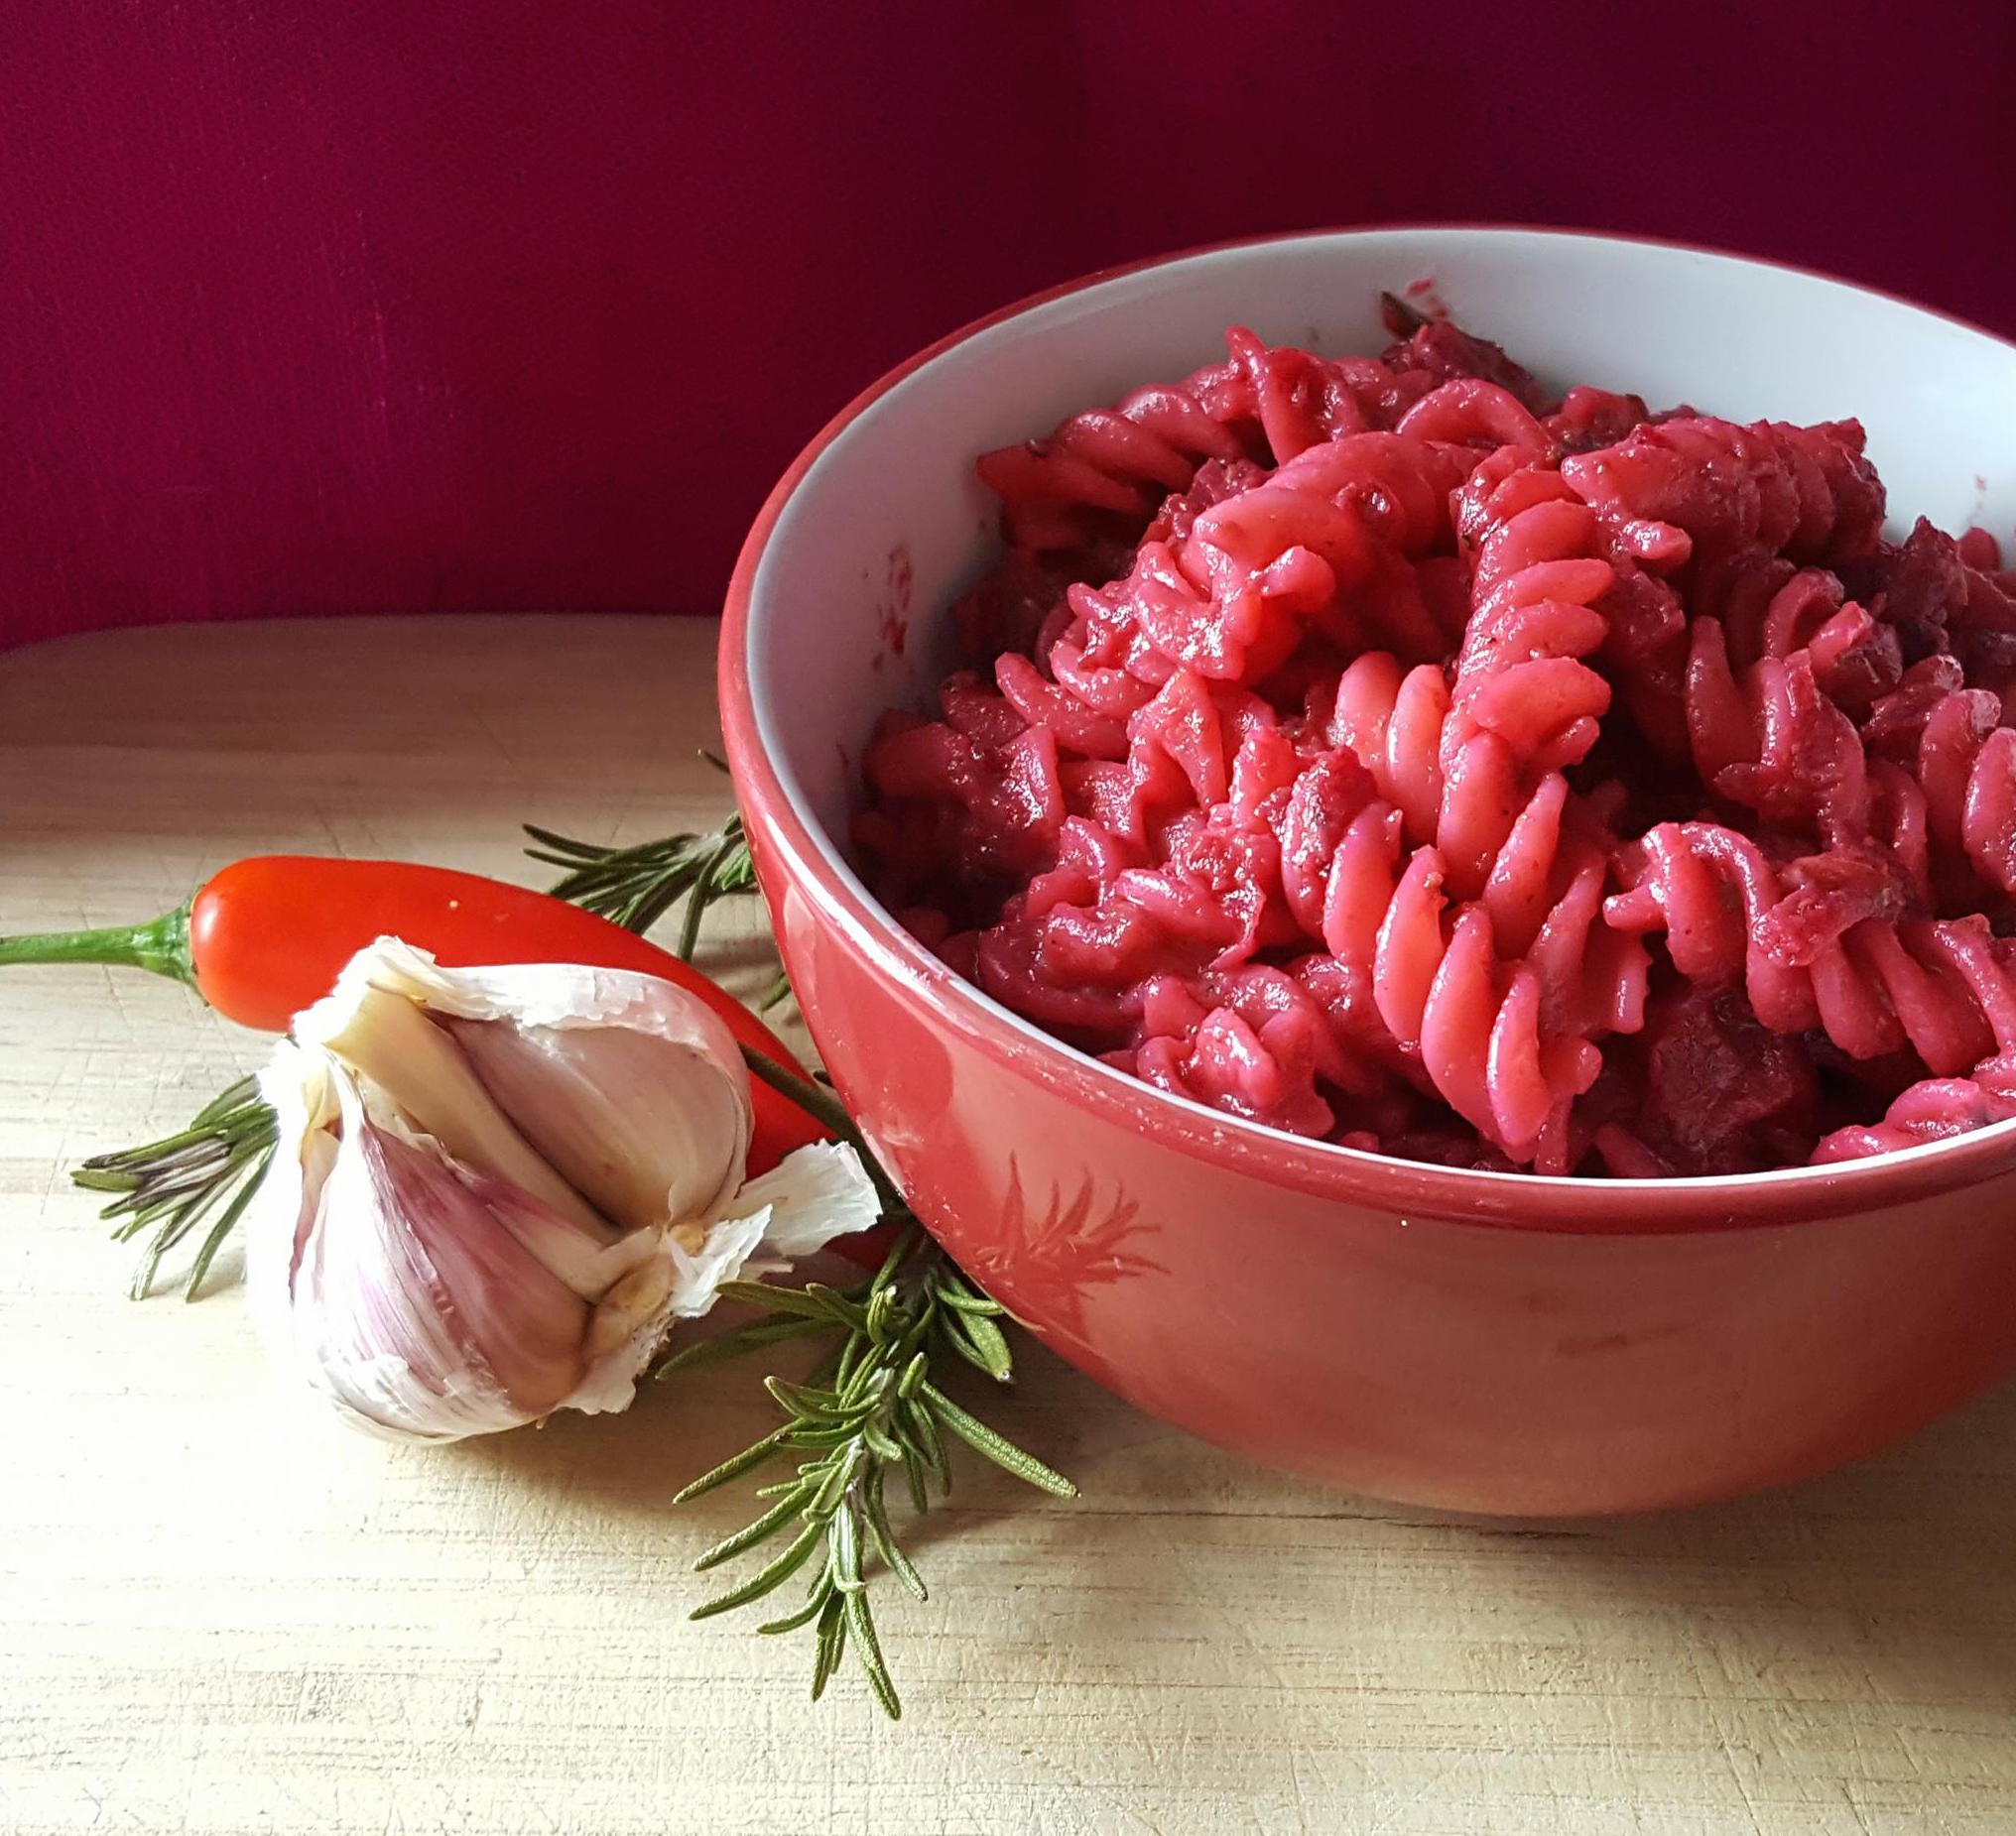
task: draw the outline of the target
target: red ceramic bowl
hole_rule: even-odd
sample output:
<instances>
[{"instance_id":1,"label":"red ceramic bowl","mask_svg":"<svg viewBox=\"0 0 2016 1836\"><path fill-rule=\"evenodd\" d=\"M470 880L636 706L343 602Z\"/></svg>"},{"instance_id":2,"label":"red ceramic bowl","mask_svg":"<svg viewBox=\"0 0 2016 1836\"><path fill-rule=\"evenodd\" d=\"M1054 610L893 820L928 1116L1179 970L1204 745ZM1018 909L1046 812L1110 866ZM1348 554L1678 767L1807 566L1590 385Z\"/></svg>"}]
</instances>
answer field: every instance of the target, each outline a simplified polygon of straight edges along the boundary
<instances>
[{"instance_id":1,"label":"red ceramic bowl","mask_svg":"<svg viewBox=\"0 0 2016 1836\"><path fill-rule=\"evenodd\" d=\"M1291 1139L1156 1092L1049 1039L946 971L892 923L851 870L841 844L859 745L881 707L924 698L952 661L941 608L987 556L993 513L969 475L973 454L1208 358L1227 322L1334 349L1377 349L1376 293L1426 279L1461 319L1558 380L1591 380L1749 419L1862 416L1898 512L2016 526L2016 350L1939 316L1811 275L1671 247L1523 231L1401 230L1294 238L1206 252L1087 281L962 331L883 380L834 420L784 477L751 533L732 585L720 659L727 746L777 933L812 1031L839 1089L932 1230L1064 1357L1143 1408L1251 1457L1383 1497L1475 1513L1545 1515L1633 1511L1730 1495L1811 1475L1879 1446L1985 1389L2016 1364L2016 1126L1863 1163L1722 1179L1607 1183L1447 1170Z\"/></svg>"}]
</instances>

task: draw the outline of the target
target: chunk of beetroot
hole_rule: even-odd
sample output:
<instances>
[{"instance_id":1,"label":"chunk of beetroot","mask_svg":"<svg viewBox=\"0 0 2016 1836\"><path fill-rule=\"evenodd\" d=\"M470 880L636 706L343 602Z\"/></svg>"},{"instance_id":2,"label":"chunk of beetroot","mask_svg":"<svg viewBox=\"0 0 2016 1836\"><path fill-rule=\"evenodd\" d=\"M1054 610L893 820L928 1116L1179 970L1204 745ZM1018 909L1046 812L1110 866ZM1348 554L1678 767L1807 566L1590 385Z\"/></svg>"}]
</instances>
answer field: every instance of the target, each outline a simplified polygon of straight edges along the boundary
<instances>
[{"instance_id":1,"label":"chunk of beetroot","mask_svg":"<svg viewBox=\"0 0 2016 1836\"><path fill-rule=\"evenodd\" d=\"M1649 1011L1645 1046L1647 1097L1638 1137L1683 1174L1719 1174L1795 1164L1805 1159L1817 1137L1819 1082L1800 1040L1771 1033L1758 1022L1739 989L1689 987L1657 996Z\"/></svg>"}]
</instances>

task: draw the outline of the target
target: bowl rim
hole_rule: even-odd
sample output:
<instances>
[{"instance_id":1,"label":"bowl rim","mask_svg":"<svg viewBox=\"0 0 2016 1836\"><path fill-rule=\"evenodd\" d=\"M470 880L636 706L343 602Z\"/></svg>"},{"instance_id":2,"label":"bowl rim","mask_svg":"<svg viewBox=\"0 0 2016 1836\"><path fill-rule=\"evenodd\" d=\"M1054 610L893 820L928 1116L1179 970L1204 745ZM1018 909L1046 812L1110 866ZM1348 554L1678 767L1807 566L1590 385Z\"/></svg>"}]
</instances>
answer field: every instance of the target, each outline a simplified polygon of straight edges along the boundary
<instances>
[{"instance_id":1,"label":"bowl rim","mask_svg":"<svg viewBox=\"0 0 2016 1836\"><path fill-rule=\"evenodd\" d=\"M1101 286L1201 257L1300 242L1330 242L1409 234L1592 243L1681 253L1727 265L1782 273L1866 296L1957 328L2016 355L2016 344L1958 315L1818 270L1689 242L1521 223L1400 221L1227 239L1105 268L1033 293L950 331L878 377L835 414L804 447L767 496L739 552L726 595L718 655L718 695L728 760L760 852L772 852L826 925L843 935L877 975L900 986L953 1036L997 1064L1135 1134L1225 1170L1353 1206L1472 1221L1527 1231L1616 1236L1750 1229L1863 1213L1935 1198L2016 1168L2016 1120L1932 1144L1848 1162L1729 1175L1629 1179L1488 1171L1419 1163L1287 1134L1151 1086L1045 1033L950 970L908 934L885 909L839 871L762 740L748 654L757 576L785 507L825 452L874 404L946 352L1017 317Z\"/></svg>"}]
</instances>

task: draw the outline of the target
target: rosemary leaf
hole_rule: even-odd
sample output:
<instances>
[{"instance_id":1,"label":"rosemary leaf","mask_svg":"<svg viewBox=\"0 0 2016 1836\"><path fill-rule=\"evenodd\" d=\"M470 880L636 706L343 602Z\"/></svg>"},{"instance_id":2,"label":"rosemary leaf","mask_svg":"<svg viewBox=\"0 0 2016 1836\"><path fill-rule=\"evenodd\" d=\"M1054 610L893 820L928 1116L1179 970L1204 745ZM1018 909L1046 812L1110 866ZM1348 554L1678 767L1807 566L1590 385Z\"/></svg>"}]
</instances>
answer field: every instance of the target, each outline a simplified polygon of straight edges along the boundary
<instances>
[{"instance_id":1,"label":"rosemary leaf","mask_svg":"<svg viewBox=\"0 0 2016 1836\"><path fill-rule=\"evenodd\" d=\"M900 1442L903 1466L913 1508L920 1516L930 1509L926 1465L914 1446L907 1439Z\"/></svg>"},{"instance_id":2,"label":"rosemary leaf","mask_svg":"<svg viewBox=\"0 0 2016 1836\"><path fill-rule=\"evenodd\" d=\"M808 1515L836 1524L846 1519L847 1514L839 1510L847 1489L855 1477L859 1468L858 1443L850 1443L844 1454L836 1450L833 1461L808 1508ZM841 1585L847 1584L848 1572L844 1567L840 1572Z\"/></svg>"},{"instance_id":3,"label":"rosemary leaf","mask_svg":"<svg viewBox=\"0 0 2016 1836\"><path fill-rule=\"evenodd\" d=\"M863 1423L862 1436L870 1451L880 1461L887 1465L899 1463L902 1458L902 1447L900 1442L871 1420Z\"/></svg>"},{"instance_id":4,"label":"rosemary leaf","mask_svg":"<svg viewBox=\"0 0 2016 1836\"><path fill-rule=\"evenodd\" d=\"M843 1445L855 1437L858 1430L854 1426L842 1423L831 1426L816 1426L796 1423L788 1429L791 1447L796 1450L819 1451Z\"/></svg>"},{"instance_id":5,"label":"rosemary leaf","mask_svg":"<svg viewBox=\"0 0 2016 1836\"><path fill-rule=\"evenodd\" d=\"M708 905L716 897L729 854L739 848L746 858L747 849L739 834L739 819L735 819L737 832L723 837L702 859L687 896L682 924L673 952L683 960L690 960L698 941L700 925Z\"/></svg>"},{"instance_id":6,"label":"rosemary leaf","mask_svg":"<svg viewBox=\"0 0 2016 1836\"><path fill-rule=\"evenodd\" d=\"M998 1382L1007 1383L1012 1375L1012 1357L1004 1336L991 1319L947 1312L940 1316L940 1330L957 1354Z\"/></svg>"},{"instance_id":7,"label":"rosemary leaf","mask_svg":"<svg viewBox=\"0 0 2016 1836\"><path fill-rule=\"evenodd\" d=\"M919 1570L897 1541L888 1521L882 1474L879 1470L865 1495L865 1520L874 1547L882 1560L920 1602L928 1599L928 1591Z\"/></svg>"},{"instance_id":8,"label":"rosemary leaf","mask_svg":"<svg viewBox=\"0 0 2016 1836\"><path fill-rule=\"evenodd\" d=\"M943 1441L934 1418L921 1402L915 1399L903 1399L899 1412L906 1442L914 1447L932 1473L938 1478L942 1493L950 1490L950 1471Z\"/></svg>"},{"instance_id":9,"label":"rosemary leaf","mask_svg":"<svg viewBox=\"0 0 2016 1836\"><path fill-rule=\"evenodd\" d=\"M791 1431L791 1425L786 1424L682 1489L673 1500L674 1505L683 1504L736 1478L770 1458Z\"/></svg>"},{"instance_id":10,"label":"rosemary leaf","mask_svg":"<svg viewBox=\"0 0 2016 1836\"><path fill-rule=\"evenodd\" d=\"M822 1570L805 1604L797 1613L761 1624L756 1628L760 1635L773 1636L798 1629L811 1623L821 1615L834 1590L830 1568Z\"/></svg>"},{"instance_id":11,"label":"rosemary leaf","mask_svg":"<svg viewBox=\"0 0 2016 1836\"><path fill-rule=\"evenodd\" d=\"M1062 1498L1076 1498L1076 1485L966 1412L928 1381L921 1386L921 1398L941 1423L977 1452L1024 1482Z\"/></svg>"},{"instance_id":12,"label":"rosemary leaf","mask_svg":"<svg viewBox=\"0 0 2016 1836\"><path fill-rule=\"evenodd\" d=\"M859 1540L854 1510L850 1508L832 1512L829 1528L829 1542L835 1584L843 1593L861 1592L865 1585L862 1574Z\"/></svg>"},{"instance_id":13,"label":"rosemary leaf","mask_svg":"<svg viewBox=\"0 0 2016 1836\"><path fill-rule=\"evenodd\" d=\"M966 1316L994 1319L1006 1316L1007 1311L999 1302L973 1291L965 1286L962 1281L948 1281L941 1286L939 1297L945 1305Z\"/></svg>"},{"instance_id":14,"label":"rosemary leaf","mask_svg":"<svg viewBox=\"0 0 2016 1836\"><path fill-rule=\"evenodd\" d=\"M778 1286L763 1282L726 1282L717 1289L716 1297L720 1300L767 1307L774 1313L801 1315L828 1325L852 1325L865 1316L850 1303L840 1302L830 1289L812 1285L802 1289Z\"/></svg>"},{"instance_id":15,"label":"rosemary leaf","mask_svg":"<svg viewBox=\"0 0 2016 1836\"><path fill-rule=\"evenodd\" d=\"M796 1384L774 1376L764 1378L764 1387L779 1404L802 1420L823 1424L843 1421L848 1411L833 1392L816 1387Z\"/></svg>"},{"instance_id":16,"label":"rosemary leaf","mask_svg":"<svg viewBox=\"0 0 2016 1836\"><path fill-rule=\"evenodd\" d=\"M891 1720L901 1719L901 1704L881 1652L866 1592L858 1589L844 1594L843 1614L850 1637L878 1701Z\"/></svg>"},{"instance_id":17,"label":"rosemary leaf","mask_svg":"<svg viewBox=\"0 0 2016 1836\"><path fill-rule=\"evenodd\" d=\"M780 1555L742 1585L710 1600L693 1610L689 1619L699 1621L746 1604L771 1592L804 1565L822 1534L822 1526L816 1523L809 1525Z\"/></svg>"},{"instance_id":18,"label":"rosemary leaf","mask_svg":"<svg viewBox=\"0 0 2016 1836\"><path fill-rule=\"evenodd\" d=\"M716 1338L696 1341L668 1356L654 1370L653 1377L660 1380L675 1372L706 1364L725 1361L757 1349L792 1339L839 1329L835 1321L796 1317L752 1323Z\"/></svg>"},{"instance_id":19,"label":"rosemary leaf","mask_svg":"<svg viewBox=\"0 0 2016 1836\"><path fill-rule=\"evenodd\" d=\"M756 880L741 817L734 812L717 829L704 833L683 832L621 848L596 844L527 824L528 857L564 871L549 891L641 934L676 909L681 909L681 925L674 951L683 958L692 957L706 913L718 900L754 893Z\"/></svg>"},{"instance_id":20,"label":"rosemary leaf","mask_svg":"<svg viewBox=\"0 0 2016 1836\"><path fill-rule=\"evenodd\" d=\"M831 1381L837 1390L850 1384L862 1361L873 1348L873 1341L863 1332L850 1336L840 1349L834 1364Z\"/></svg>"},{"instance_id":21,"label":"rosemary leaf","mask_svg":"<svg viewBox=\"0 0 2016 1836\"><path fill-rule=\"evenodd\" d=\"M263 1180L278 1149L269 1146L258 1158L256 1165L210 1229L190 1265L184 1286L185 1301L192 1301L198 1296L203 1282L214 1259L233 1230L238 1224Z\"/></svg>"},{"instance_id":22,"label":"rosemary leaf","mask_svg":"<svg viewBox=\"0 0 2016 1836\"><path fill-rule=\"evenodd\" d=\"M856 1332L867 1330L868 1309L848 1295L823 1285L812 1283L802 1290L806 1296L816 1299L829 1317Z\"/></svg>"},{"instance_id":23,"label":"rosemary leaf","mask_svg":"<svg viewBox=\"0 0 2016 1836\"><path fill-rule=\"evenodd\" d=\"M704 1571L764 1541L795 1515L804 1503L809 1489L805 1481L800 1481L789 1489L769 1510L745 1528L718 1542L694 1559L693 1567L695 1572Z\"/></svg>"},{"instance_id":24,"label":"rosemary leaf","mask_svg":"<svg viewBox=\"0 0 2016 1836\"><path fill-rule=\"evenodd\" d=\"M818 1622L818 1648L811 1698L817 1703L836 1669L843 1650L845 1637L844 1598L836 1589L825 1601Z\"/></svg>"}]
</instances>

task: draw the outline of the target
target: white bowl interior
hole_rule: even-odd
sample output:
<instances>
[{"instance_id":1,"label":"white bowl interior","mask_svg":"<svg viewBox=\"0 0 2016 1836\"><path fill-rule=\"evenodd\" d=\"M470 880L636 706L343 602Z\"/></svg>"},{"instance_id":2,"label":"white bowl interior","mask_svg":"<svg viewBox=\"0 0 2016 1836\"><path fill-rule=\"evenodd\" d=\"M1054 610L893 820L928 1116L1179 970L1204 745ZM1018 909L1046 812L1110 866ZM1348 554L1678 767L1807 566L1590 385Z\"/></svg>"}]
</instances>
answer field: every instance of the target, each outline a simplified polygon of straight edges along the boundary
<instances>
[{"instance_id":1,"label":"white bowl interior","mask_svg":"<svg viewBox=\"0 0 2016 1836\"><path fill-rule=\"evenodd\" d=\"M840 430L784 506L754 577L749 613L750 683L758 730L792 799L839 869L860 747L878 712L894 704L921 705L955 658L945 605L995 553L995 506L971 474L978 452L1047 431L1068 414L1221 357L1227 324L1331 353L1375 352L1385 344L1376 296L1425 280L1458 320L1555 384L1593 383L1741 420L1861 419L1898 527L1923 514L1950 531L1979 523L2007 543L2016 529L2016 348L1900 302L1799 272L1679 248L1522 230L1416 229L1319 235L1204 253L1119 277L1023 312L965 339L913 372Z\"/></svg>"}]
</instances>

